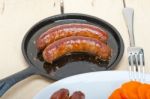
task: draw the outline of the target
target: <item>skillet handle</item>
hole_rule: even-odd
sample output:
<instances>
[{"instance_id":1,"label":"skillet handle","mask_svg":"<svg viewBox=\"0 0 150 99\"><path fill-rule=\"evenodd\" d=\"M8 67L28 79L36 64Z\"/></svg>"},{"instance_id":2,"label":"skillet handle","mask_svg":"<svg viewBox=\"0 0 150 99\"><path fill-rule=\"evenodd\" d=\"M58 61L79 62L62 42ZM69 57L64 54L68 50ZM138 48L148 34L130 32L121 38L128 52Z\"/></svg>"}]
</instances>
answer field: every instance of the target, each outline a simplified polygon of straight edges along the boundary
<instances>
[{"instance_id":1,"label":"skillet handle","mask_svg":"<svg viewBox=\"0 0 150 99\"><path fill-rule=\"evenodd\" d=\"M15 84L20 81L34 74L36 74L37 69L36 71L35 67L31 66L26 69L12 75L1 80L0 81L0 97L10 88Z\"/></svg>"}]
</instances>

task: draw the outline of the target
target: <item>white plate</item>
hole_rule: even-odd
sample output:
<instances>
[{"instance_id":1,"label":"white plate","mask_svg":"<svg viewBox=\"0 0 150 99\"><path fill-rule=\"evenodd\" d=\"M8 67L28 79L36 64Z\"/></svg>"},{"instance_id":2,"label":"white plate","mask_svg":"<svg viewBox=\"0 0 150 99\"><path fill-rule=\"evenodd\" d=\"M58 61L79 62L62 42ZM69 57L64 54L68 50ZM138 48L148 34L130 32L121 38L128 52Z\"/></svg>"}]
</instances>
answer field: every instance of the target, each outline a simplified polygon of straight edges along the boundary
<instances>
[{"instance_id":1,"label":"white plate","mask_svg":"<svg viewBox=\"0 0 150 99\"><path fill-rule=\"evenodd\" d=\"M85 93L86 99L108 99L108 97L116 88L120 87L121 84L129 80L129 76L128 72L124 71L105 71L103 72L96 72L81 74L74 76L63 79L52 84L45 88L34 97L34 99L50 99L50 96L56 91L62 88L66 88L69 89L71 95L74 91L81 91ZM150 84L150 75L146 75L146 81L144 82L149 82Z\"/></svg>"}]
</instances>

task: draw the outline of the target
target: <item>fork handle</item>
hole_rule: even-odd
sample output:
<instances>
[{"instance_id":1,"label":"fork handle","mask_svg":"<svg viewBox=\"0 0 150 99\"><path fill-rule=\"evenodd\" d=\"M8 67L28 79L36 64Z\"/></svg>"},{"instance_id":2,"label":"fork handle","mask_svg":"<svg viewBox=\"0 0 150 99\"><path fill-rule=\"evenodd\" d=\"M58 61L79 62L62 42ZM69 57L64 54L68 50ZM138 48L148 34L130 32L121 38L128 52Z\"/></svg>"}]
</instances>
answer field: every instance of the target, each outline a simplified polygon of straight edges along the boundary
<instances>
[{"instance_id":1,"label":"fork handle","mask_svg":"<svg viewBox=\"0 0 150 99\"><path fill-rule=\"evenodd\" d=\"M124 8L123 11L124 19L126 23L128 30L130 42L130 46L133 47L135 46L134 33L133 28L133 24L134 12L133 8Z\"/></svg>"}]
</instances>

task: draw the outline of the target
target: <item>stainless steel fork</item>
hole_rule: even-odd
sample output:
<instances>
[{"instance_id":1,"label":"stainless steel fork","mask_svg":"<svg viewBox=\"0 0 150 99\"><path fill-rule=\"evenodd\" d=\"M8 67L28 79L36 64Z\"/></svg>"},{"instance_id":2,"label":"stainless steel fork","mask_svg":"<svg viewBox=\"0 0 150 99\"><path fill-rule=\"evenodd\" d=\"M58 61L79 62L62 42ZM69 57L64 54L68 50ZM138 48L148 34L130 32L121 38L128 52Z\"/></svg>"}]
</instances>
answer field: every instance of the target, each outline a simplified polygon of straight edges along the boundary
<instances>
[{"instance_id":1,"label":"stainless steel fork","mask_svg":"<svg viewBox=\"0 0 150 99\"><path fill-rule=\"evenodd\" d=\"M129 70L129 75L131 80L137 80L143 82L145 79L145 75L144 77L145 71L145 65L144 54L144 50L140 47L136 47L135 44L134 35L133 26L134 10L135 9L126 7L125 0L123 0L124 7L123 12L124 17L128 30L130 42L130 48L129 46L127 51L128 53Z\"/></svg>"}]
</instances>

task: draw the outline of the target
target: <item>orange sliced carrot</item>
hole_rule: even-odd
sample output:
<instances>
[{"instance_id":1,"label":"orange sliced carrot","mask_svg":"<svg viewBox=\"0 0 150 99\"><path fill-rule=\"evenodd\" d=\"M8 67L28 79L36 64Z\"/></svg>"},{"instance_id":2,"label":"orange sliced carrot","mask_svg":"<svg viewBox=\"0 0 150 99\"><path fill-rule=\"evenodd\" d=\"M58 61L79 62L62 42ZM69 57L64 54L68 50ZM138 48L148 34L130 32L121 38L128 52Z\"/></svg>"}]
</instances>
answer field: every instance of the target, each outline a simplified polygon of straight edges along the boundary
<instances>
[{"instance_id":1,"label":"orange sliced carrot","mask_svg":"<svg viewBox=\"0 0 150 99\"><path fill-rule=\"evenodd\" d=\"M150 89L149 89L146 94L147 98L145 99L150 99Z\"/></svg>"},{"instance_id":2,"label":"orange sliced carrot","mask_svg":"<svg viewBox=\"0 0 150 99\"><path fill-rule=\"evenodd\" d=\"M129 81L131 82L124 83L121 88L121 90L122 96L123 96L127 99L139 99L138 94L138 87L142 84L139 82L133 81Z\"/></svg>"},{"instance_id":3,"label":"orange sliced carrot","mask_svg":"<svg viewBox=\"0 0 150 99\"><path fill-rule=\"evenodd\" d=\"M122 97L120 95L120 89L116 89L111 95L108 99L122 99Z\"/></svg>"},{"instance_id":4,"label":"orange sliced carrot","mask_svg":"<svg viewBox=\"0 0 150 99\"><path fill-rule=\"evenodd\" d=\"M120 94L122 99L128 99L126 95L125 96L121 89L120 88Z\"/></svg>"},{"instance_id":5,"label":"orange sliced carrot","mask_svg":"<svg viewBox=\"0 0 150 99\"><path fill-rule=\"evenodd\" d=\"M150 85L148 84L141 84L143 85L139 86L138 91L139 99L146 99L146 94L149 89L150 89ZM150 98L149 97L149 99L150 99Z\"/></svg>"}]
</instances>

